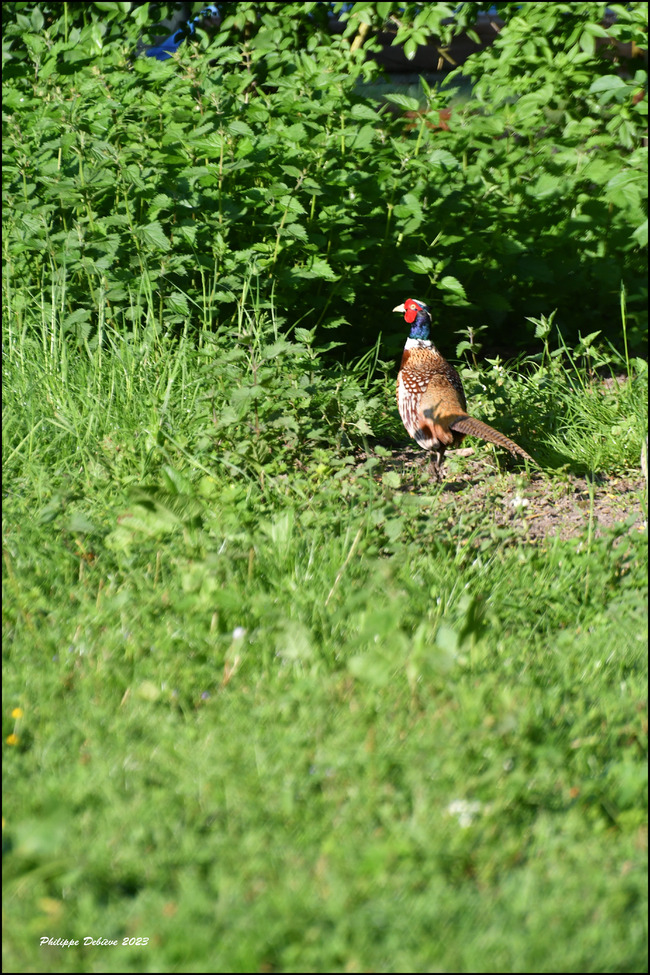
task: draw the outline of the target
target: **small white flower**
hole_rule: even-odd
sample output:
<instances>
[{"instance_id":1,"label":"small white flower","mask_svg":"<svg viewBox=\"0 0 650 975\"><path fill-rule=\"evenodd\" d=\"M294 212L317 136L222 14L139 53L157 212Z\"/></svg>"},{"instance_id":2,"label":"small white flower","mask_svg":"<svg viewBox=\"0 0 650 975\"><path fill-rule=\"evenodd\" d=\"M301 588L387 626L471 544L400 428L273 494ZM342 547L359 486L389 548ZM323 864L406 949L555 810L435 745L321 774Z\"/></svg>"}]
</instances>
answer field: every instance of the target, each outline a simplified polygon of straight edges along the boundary
<instances>
[{"instance_id":1,"label":"small white flower","mask_svg":"<svg viewBox=\"0 0 650 975\"><path fill-rule=\"evenodd\" d=\"M245 628L238 626L233 630L232 639L235 640L241 640L245 636L246 632Z\"/></svg>"},{"instance_id":2,"label":"small white flower","mask_svg":"<svg viewBox=\"0 0 650 975\"><path fill-rule=\"evenodd\" d=\"M519 495L515 495L515 497L509 502L512 507L516 509L527 507L529 504L529 500Z\"/></svg>"},{"instance_id":3,"label":"small white flower","mask_svg":"<svg viewBox=\"0 0 650 975\"><path fill-rule=\"evenodd\" d=\"M481 811L483 805L478 801L458 799L451 802L446 809L448 815L457 817L460 827L465 828L470 826Z\"/></svg>"}]
</instances>

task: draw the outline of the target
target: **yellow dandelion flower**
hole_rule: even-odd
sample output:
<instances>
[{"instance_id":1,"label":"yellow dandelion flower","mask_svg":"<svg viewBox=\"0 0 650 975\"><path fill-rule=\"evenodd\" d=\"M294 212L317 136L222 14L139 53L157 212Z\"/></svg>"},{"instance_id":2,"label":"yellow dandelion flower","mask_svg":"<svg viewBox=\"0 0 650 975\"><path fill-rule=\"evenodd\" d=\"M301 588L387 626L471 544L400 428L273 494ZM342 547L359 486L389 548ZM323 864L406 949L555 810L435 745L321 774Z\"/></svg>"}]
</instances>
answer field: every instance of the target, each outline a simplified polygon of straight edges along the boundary
<instances>
[{"instance_id":1,"label":"yellow dandelion flower","mask_svg":"<svg viewBox=\"0 0 650 975\"><path fill-rule=\"evenodd\" d=\"M17 720L21 718L22 718L24 713L22 708L18 707L17 707L12 710L11 717Z\"/></svg>"},{"instance_id":2,"label":"yellow dandelion flower","mask_svg":"<svg viewBox=\"0 0 650 975\"><path fill-rule=\"evenodd\" d=\"M19 743L19 738L16 734L12 733L13 734L8 735L6 739L7 744L14 746Z\"/></svg>"}]
</instances>

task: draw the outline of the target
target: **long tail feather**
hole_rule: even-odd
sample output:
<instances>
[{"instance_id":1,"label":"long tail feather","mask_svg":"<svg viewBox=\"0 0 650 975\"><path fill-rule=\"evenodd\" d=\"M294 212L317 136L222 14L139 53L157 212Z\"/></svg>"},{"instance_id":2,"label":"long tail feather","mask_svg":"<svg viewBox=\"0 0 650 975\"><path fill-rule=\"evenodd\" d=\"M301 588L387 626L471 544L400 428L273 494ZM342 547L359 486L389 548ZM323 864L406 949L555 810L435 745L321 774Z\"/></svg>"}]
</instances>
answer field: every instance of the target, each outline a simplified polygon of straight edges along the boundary
<instances>
[{"instance_id":1,"label":"long tail feather","mask_svg":"<svg viewBox=\"0 0 650 975\"><path fill-rule=\"evenodd\" d=\"M450 425L451 429L457 432L480 438L505 448L513 454L521 456L537 466L533 458L513 441L498 431L483 422L472 417L467 416L454 420Z\"/></svg>"}]
</instances>

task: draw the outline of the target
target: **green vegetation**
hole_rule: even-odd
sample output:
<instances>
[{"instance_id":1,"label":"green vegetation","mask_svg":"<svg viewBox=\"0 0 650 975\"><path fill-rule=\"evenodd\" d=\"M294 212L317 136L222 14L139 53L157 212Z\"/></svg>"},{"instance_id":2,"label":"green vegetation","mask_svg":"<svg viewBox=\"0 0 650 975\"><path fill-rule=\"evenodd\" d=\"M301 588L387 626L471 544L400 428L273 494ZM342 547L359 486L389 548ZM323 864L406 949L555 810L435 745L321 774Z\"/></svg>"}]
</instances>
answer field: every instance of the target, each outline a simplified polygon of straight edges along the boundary
<instances>
[{"instance_id":1,"label":"green vegetation","mask_svg":"<svg viewBox=\"0 0 650 975\"><path fill-rule=\"evenodd\" d=\"M403 130L401 121L376 120L341 66L349 41L285 33L287 53L265 61L250 40L251 63L273 75L256 103L232 26L210 72L204 62L205 34L170 63L126 62L149 4L124 21L126 5L15 4L3 27L11 58L5 82L6 159L3 306L4 969L8 971L309 971L498 971L639 972L647 970L647 532L628 508L611 528L597 525L595 492L604 477L627 476L634 505L648 505L637 465L647 432L647 365L637 354L642 331L636 203L612 204L608 233L616 238L615 323L567 326L596 296L567 307L561 276L552 302L527 301L514 271L500 285L534 351L509 364L480 350L489 320L462 303L465 286L485 258L445 230L432 255L425 229L459 194L414 217L428 191L425 161L466 136ZM463 477L468 460L450 456L446 482L432 484L423 465L397 457L407 440L394 405L395 348L403 341L402 323L389 310L408 294L427 295L446 303L437 338L446 354L459 356L472 411L516 438L545 469L538 477L491 448L480 447L480 484ZM532 537L529 518L536 489L558 506L573 494L578 476L588 495L576 530ZM576 277L597 275L586 254L603 229L585 220ZM602 152L630 159L640 148L616 148L618 129ZM493 216L505 240L510 216L495 201ZM548 245L546 261L567 261L568 249ZM39 945L42 937L81 940L80 946ZM489 119L469 112L460 130ZM84 947L84 936L119 943ZM554 154L538 141L540 165Z\"/></svg>"},{"instance_id":2,"label":"green vegetation","mask_svg":"<svg viewBox=\"0 0 650 975\"><path fill-rule=\"evenodd\" d=\"M92 353L72 356L45 320L40 336L9 332L5 348L4 681L7 967L14 970L429 971L643 970L645 899L645 536L625 522L603 536L525 544L527 477L510 482L484 462L490 495L479 510L420 473L395 467L378 444L363 463L351 449L373 431L398 438L391 391L363 362L356 368L328 367L304 331L278 340L271 318L255 311L231 332L172 342L154 331L111 337ZM551 357L525 384L496 362L479 377L503 402L528 407L523 423L552 398L558 420L588 427L592 463L600 448L596 416L621 408L620 396L570 384L569 360ZM625 391L625 421L633 435L617 438L619 470L637 462L646 398L641 374ZM42 937L150 937L147 948L37 949ZM507 528L498 523L504 503L514 511ZM562 475L549 488L561 498Z\"/></svg>"},{"instance_id":3,"label":"green vegetation","mask_svg":"<svg viewBox=\"0 0 650 975\"><path fill-rule=\"evenodd\" d=\"M516 349L529 346L533 334L525 319L558 309L558 323L567 342L597 330L620 347L618 303L621 283L627 292L629 341L635 353L645 348L647 304L647 97L640 98L648 78L641 58L613 62L610 47L596 47L605 4L531 4L524 19L512 13L498 45L462 68L476 77L476 97L452 115L449 132L433 129L454 88L428 89L429 110L418 123L382 112L379 105L358 93L357 83L377 75L362 48L351 54L347 38L330 35L304 16L320 4L240 3L213 39L183 45L176 60L132 59L146 17L146 3L125 20L122 4L19 4L4 28L9 57L4 67L5 144L5 259L26 300L47 299L52 284L60 291L62 326L82 337L104 323L117 328L140 319L155 294L158 323L166 329L196 319L222 321L232 316L251 273L260 297L323 329L338 327L336 338L349 346L352 320L356 350L373 344L386 307L394 306L394 296L417 291L452 331L489 323L493 339ZM609 30L612 41L645 43L647 7L639 3L617 8L619 19ZM420 15L444 32L445 4L426 4ZM369 16L385 18L393 4L359 4ZM401 110L418 109L418 99L397 94L391 99Z\"/></svg>"}]
</instances>

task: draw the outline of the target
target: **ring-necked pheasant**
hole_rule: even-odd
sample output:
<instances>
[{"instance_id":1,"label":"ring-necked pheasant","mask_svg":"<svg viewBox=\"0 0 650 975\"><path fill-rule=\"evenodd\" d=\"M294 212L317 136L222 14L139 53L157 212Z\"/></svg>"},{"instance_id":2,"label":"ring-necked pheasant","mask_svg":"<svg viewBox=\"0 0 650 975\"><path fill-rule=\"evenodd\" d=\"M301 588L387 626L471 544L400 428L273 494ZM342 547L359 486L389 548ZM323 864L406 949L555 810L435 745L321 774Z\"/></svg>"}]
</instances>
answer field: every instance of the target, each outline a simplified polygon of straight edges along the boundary
<instances>
[{"instance_id":1,"label":"ring-necked pheasant","mask_svg":"<svg viewBox=\"0 0 650 975\"><path fill-rule=\"evenodd\" d=\"M403 304L394 308L393 312L401 312L410 328L410 334L405 344L397 381L397 402L401 418L407 431L422 448L435 454L434 471L438 474L447 448L459 446L466 435L472 435L503 447L535 464L533 458L514 442L485 423L468 415L466 411L466 399L461 379L458 373L445 359L430 340L431 316L429 309L423 302L408 298Z\"/></svg>"}]
</instances>

